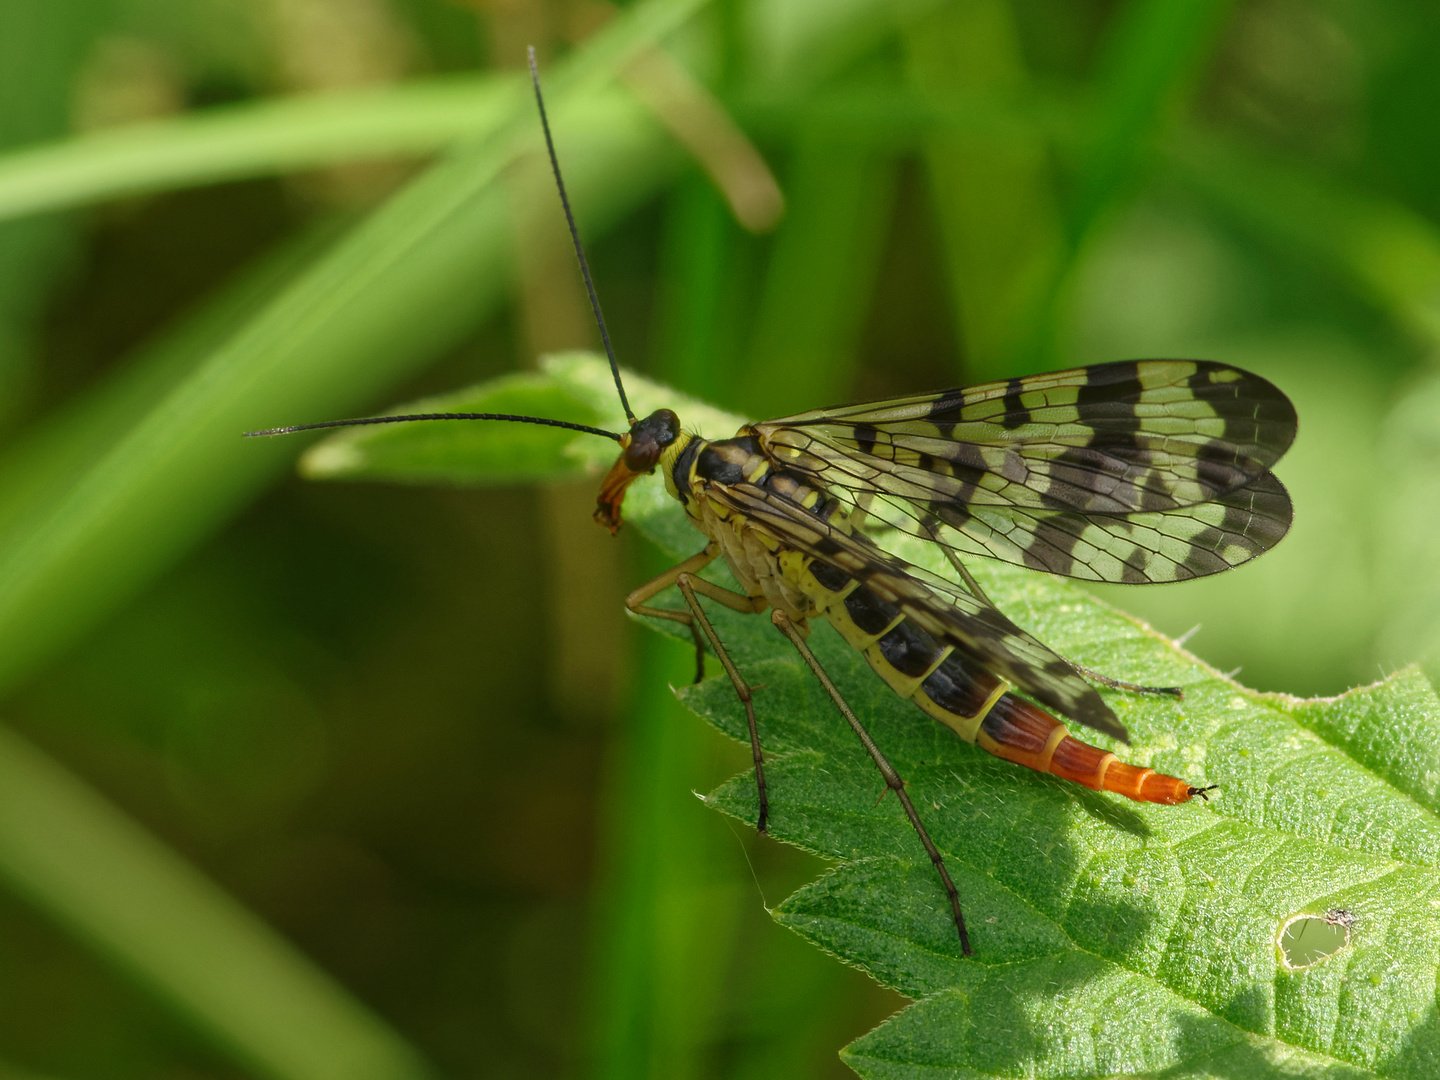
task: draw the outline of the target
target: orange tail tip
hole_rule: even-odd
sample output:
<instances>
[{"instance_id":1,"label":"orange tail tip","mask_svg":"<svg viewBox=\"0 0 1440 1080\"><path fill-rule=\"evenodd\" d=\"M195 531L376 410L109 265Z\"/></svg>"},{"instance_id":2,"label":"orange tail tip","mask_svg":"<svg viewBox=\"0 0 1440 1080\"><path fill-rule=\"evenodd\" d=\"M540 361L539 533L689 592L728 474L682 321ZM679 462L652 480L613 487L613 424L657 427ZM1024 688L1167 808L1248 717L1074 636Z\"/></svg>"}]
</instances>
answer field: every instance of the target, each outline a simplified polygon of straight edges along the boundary
<instances>
[{"instance_id":1,"label":"orange tail tip","mask_svg":"<svg viewBox=\"0 0 1440 1080\"><path fill-rule=\"evenodd\" d=\"M978 733L977 744L992 754L1040 772L1049 773L1096 790L1109 790L1136 801L1170 804L1183 803L1198 795L1203 798L1213 787L1197 788L1181 779L1122 762L1112 753L1074 739L1063 724L1032 704L1007 693L988 713Z\"/></svg>"}]
</instances>

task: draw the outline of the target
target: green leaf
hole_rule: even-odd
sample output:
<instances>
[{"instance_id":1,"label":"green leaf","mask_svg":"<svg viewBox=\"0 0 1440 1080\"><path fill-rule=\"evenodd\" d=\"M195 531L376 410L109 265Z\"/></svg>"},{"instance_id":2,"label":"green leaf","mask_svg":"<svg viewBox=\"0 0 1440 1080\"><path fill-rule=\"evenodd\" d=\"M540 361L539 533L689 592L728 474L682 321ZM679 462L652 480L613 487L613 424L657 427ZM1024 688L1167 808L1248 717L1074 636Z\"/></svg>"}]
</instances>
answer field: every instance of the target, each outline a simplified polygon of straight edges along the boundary
<instances>
[{"instance_id":1,"label":"green leaf","mask_svg":"<svg viewBox=\"0 0 1440 1080\"><path fill-rule=\"evenodd\" d=\"M300 461L300 473L312 479L386 480L414 484L491 484L562 478L583 470L596 438L565 429L515 423L435 421L348 429L309 449ZM497 379L483 386L416 402L409 411L425 413L497 413L532 416L595 425L593 410L577 402L549 377L531 374L518 374Z\"/></svg>"},{"instance_id":2,"label":"green leaf","mask_svg":"<svg viewBox=\"0 0 1440 1080\"><path fill-rule=\"evenodd\" d=\"M589 475L599 477L617 458L617 446L599 437L555 428L506 423L442 421L347 429L316 444L301 458L300 472L313 479L385 480L413 483L439 482L476 487L538 479L560 480ZM505 376L464 390L411 403L391 412L513 412L590 424L616 432L628 429L607 364L591 354L576 352L543 357L540 374ZM633 409L642 417L660 406L675 409L688 429L701 431L710 437L724 437L740 426L739 418L625 370L624 381ZM642 482L630 489L624 515L669 551L694 546L689 528L658 482ZM529 462L520 459L522 449L534 455Z\"/></svg>"},{"instance_id":3,"label":"green leaf","mask_svg":"<svg viewBox=\"0 0 1440 1080\"><path fill-rule=\"evenodd\" d=\"M768 621L714 607L711 618L756 692L775 838L838 861L835 870L782 903L774 917L821 947L919 1002L845 1051L850 1064L866 1077L954 1076L1433 1077L1440 1064L1435 998L1440 942L1440 821L1435 814L1440 698L1415 670L1334 700L1307 701L1246 690L1146 627L1064 582L1008 567L976 567L986 590L1011 617L1068 657L1120 678L1185 687L1184 701L1105 692L1135 742L1116 749L1126 760L1219 788L1209 802L1172 807L1132 803L1010 765L962 742L895 696L827 626L815 626L812 647L901 775L960 889L977 955L962 959L940 884L905 818L823 692ZM637 484L626 518L675 556L692 554L703 543L655 480ZM1333 910L1353 915L1344 946L1307 967L1291 966L1279 950L1279 934L1291 917ZM575 400L590 400L602 422L615 423L614 392L602 362L571 355L549 361L544 378ZM687 706L735 738L745 738L745 720L727 679L714 677L678 693ZM756 816L753 779L744 774L709 796L710 804L745 822ZM739 422L669 397L684 421L714 437ZM667 400L662 389L627 379L638 412ZM943 564L916 541L894 543L903 556L943 573Z\"/></svg>"}]
</instances>

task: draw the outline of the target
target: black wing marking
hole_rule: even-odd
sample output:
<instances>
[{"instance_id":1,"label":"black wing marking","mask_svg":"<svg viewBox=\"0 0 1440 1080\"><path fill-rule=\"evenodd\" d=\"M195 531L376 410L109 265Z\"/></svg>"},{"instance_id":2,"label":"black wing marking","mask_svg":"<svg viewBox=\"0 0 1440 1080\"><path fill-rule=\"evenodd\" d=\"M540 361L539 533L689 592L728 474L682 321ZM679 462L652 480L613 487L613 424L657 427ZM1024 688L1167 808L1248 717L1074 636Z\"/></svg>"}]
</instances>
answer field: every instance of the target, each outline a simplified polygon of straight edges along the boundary
<instances>
[{"instance_id":1,"label":"black wing marking","mask_svg":"<svg viewBox=\"0 0 1440 1080\"><path fill-rule=\"evenodd\" d=\"M820 410L754 425L752 430L776 464L885 521L921 537L934 538L961 554L981 554L1063 575L1102 581L1172 581L1226 570L1269 549L1284 535L1292 516L1288 495L1269 470L1291 444L1296 430L1295 410L1284 394L1264 379L1236 368L1205 361L1146 360L1115 363L876 403Z\"/></svg>"},{"instance_id":2,"label":"black wing marking","mask_svg":"<svg viewBox=\"0 0 1440 1080\"><path fill-rule=\"evenodd\" d=\"M869 516L922 539L933 540L962 555L985 556L1076 579L1120 583L1159 583L1190 579L1230 569L1270 549L1286 534L1293 518L1289 495L1273 473L1266 472L1249 484L1212 501L1163 512L1145 512L1122 515L1085 515L1071 512L1049 513L1017 507L934 505L925 517L913 503L888 499L867 502Z\"/></svg>"}]
</instances>

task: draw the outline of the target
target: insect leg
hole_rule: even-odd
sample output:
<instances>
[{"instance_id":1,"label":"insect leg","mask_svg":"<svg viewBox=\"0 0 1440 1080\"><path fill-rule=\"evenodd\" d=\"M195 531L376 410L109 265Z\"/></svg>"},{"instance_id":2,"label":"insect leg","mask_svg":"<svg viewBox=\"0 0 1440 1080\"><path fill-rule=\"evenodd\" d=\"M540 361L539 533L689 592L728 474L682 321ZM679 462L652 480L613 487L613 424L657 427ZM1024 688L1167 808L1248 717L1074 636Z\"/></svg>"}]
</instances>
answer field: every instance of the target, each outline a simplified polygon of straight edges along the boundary
<instances>
[{"instance_id":1,"label":"insect leg","mask_svg":"<svg viewBox=\"0 0 1440 1080\"><path fill-rule=\"evenodd\" d=\"M937 520L932 517L920 521L921 527L925 529L930 538L939 548L973 596L991 607L996 607L948 544L944 543L935 527Z\"/></svg>"},{"instance_id":2,"label":"insect leg","mask_svg":"<svg viewBox=\"0 0 1440 1080\"><path fill-rule=\"evenodd\" d=\"M862 491L855 496L854 507L849 516L849 521L854 529L861 531L864 527L874 500L873 494L867 491Z\"/></svg>"},{"instance_id":3,"label":"insect leg","mask_svg":"<svg viewBox=\"0 0 1440 1080\"><path fill-rule=\"evenodd\" d=\"M751 688L741 675L723 645L698 600L695 586L701 584L686 571L677 576L676 583L693 615L692 627L698 624L709 641L717 657L726 671L745 710L752 748L752 755L756 777L758 801L757 832L765 833L768 816L768 800L763 765L763 756L759 740Z\"/></svg>"},{"instance_id":4,"label":"insect leg","mask_svg":"<svg viewBox=\"0 0 1440 1080\"><path fill-rule=\"evenodd\" d=\"M772 621L791 641L862 743L881 773L889 790L895 792L908 818L937 871L949 900L964 955L972 955L957 890L944 864L942 856L929 837L904 787L903 781L875 743L863 725L836 688L790 619L783 611L776 609L771 616Z\"/></svg>"},{"instance_id":5,"label":"insect leg","mask_svg":"<svg viewBox=\"0 0 1440 1080\"><path fill-rule=\"evenodd\" d=\"M1068 663L1080 674L1107 687L1136 693L1161 694L1183 698L1183 687L1157 687L1139 684L1117 679L1092 670L1066 658Z\"/></svg>"},{"instance_id":6,"label":"insect leg","mask_svg":"<svg viewBox=\"0 0 1440 1080\"><path fill-rule=\"evenodd\" d=\"M649 606L646 602L675 583L682 574L695 575L719 555L719 546L712 543L701 552L685 560L632 591L624 600L628 610L639 615L666 619L681 623L690 629L696 652L696 684L704 677L704 643L691 612ZM717 586L698 578L692 578L692 585L700 592L735 610L748 614L764 610L764 602Z\"/></svg>"}]
</instances>

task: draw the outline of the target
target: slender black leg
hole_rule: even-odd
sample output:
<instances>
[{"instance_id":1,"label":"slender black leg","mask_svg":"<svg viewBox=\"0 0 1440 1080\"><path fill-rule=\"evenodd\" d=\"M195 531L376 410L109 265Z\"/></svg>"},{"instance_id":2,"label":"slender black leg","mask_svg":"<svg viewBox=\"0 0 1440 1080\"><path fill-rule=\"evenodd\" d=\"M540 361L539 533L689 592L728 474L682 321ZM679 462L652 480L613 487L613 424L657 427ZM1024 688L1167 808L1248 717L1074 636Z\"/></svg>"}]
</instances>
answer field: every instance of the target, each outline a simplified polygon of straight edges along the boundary
<instances>
[{"instance_id":1,"label":"slender black leg","mask_svg":"<svg viewBox=\"0 0 1440 1080\"><path fill-rule=\"evenodd\" d=\"M741 675L719 638L698 600L690 573L681 572L675 582L693 616L692 626L699 625L729 677L746 713L756 778L758 802L757 832L765 833L768 817L768 802L763 763L751 688Z\"/></svg>"},{"instance_id":2,"label":"slender black leg","mask_svg":"<svg viewBox=\"0 0 1440 1080\"><path fill-rule=\"evenodd\" d=\"M697 685L703 681L705 673L705 656L704 641L700 630L695 621L692 620L689 625L695 650L695 674L692 685Z\"/></svg>"},{"instance_id":3,"label":"slender black leg","mask_svg":"<svg viewBox=\"0 0 1440 1080\"><path fill-rule=\"evenodd\" d=\"M933 527L927 524L925 528L962 580L972 595L990 607L996 607L991 600L950 547L941 542L938 534Z\"/></svg>"},{"instance_id":4,"label":"slender black leg","mask_svg":"<svg viewBox=\"0 0 1440 1080\"><path fill-rule=\"evenodd\" d=\"M938 873L950 903L963 954L972 955L957 890L944 864L942 856L929 837L905 789L902 779L880 750L819 663L789 617L777 608L772 613L772 621L791 641L869 753L884 779L888 789L895 792L908 818Z\"/></svg>"},{"instance_id":5,"label":"slender black leg","mask_svg":"<svg viewBox=\"0 0 1440 1080\"><path fill-rule=\"evenodd\" d=\"M1085 667L1067 658L1067 662L1081 675L1110 688L1136 693L1173 696L1178 699L1183 699L1183 687L1158 687L1139 684L1117 679Z\"/></svg>"}]
</instances>

